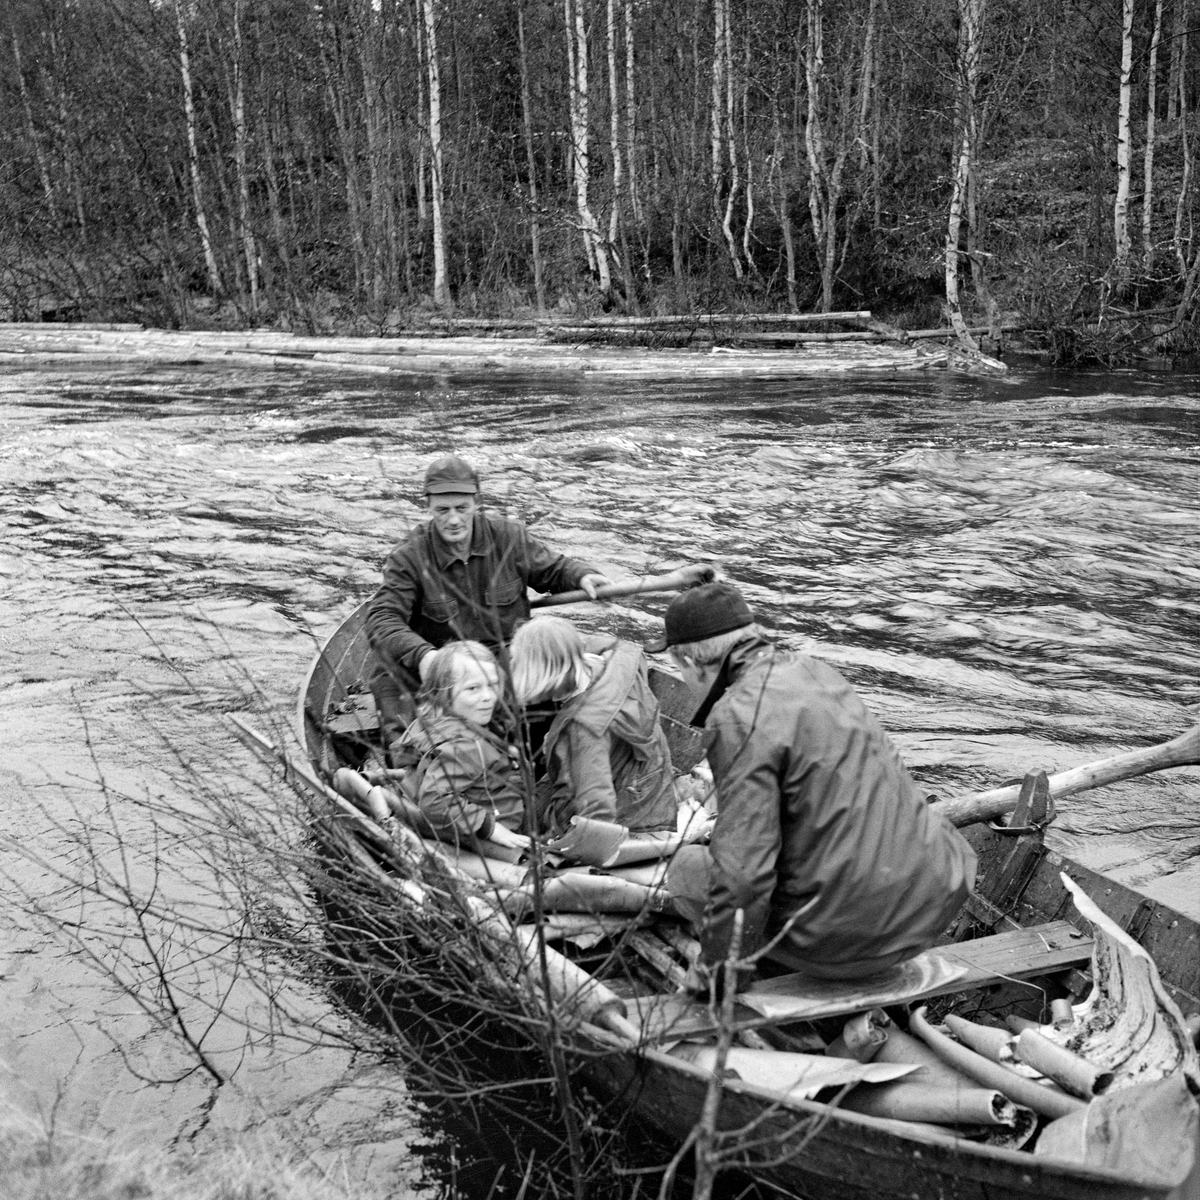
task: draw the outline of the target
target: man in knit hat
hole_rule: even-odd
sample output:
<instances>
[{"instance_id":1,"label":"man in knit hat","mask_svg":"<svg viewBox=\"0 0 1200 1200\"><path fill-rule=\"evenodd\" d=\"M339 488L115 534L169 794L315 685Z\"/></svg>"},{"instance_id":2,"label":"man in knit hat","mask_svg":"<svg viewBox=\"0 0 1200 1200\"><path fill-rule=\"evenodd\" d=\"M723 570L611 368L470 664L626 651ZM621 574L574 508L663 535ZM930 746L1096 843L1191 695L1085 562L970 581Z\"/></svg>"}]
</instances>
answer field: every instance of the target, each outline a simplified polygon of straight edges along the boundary
<instances>
[{"instance_id":1,"label":"man in knit hat","mask_svg":"<svg viewBox=\"0 0 1200 1200\"><path fill-rule=\"evenodd\" d=\"M736 911L744 913L740 958L764 954L786 968L819 978L857 978L881 972L933 945L965 901L974 881L976 855L955 828L928 807L881 726L837 670L809 656L779 649L764 637L742 595L731 583L714 582L681 593L666 610L664 643L693 691L704 698L692 722L705 728L706 751L717 789L718 813L709 848L684 846L673 861L667 880L678 907L699 926L703 955L689 976L688 989L702 994L730 951Z\"/></svg>"},{"instance_id":2,"label":"man in knit hat","mask_svg":"<svg viewBox=\"0 0 1200 1200\"><path fill-rule=\"evenodd\" d=\"M529 617L528 586L540 592L554 593L580 589L595 598L595 588L610 581L593 566L557 553L530 536L522 523L483 510L479 503L479 480L474 468L459 456L447 455L432 462L424 474L424 492L430 520L416 528L393 549L384 563L382 584L368 604L365 627L375 658L370 684L380 711L386 745L412 720L414 697L430 653L453 640L476 640L496 650L508 642L517 623Z\"/></svg>"}]
</instances>

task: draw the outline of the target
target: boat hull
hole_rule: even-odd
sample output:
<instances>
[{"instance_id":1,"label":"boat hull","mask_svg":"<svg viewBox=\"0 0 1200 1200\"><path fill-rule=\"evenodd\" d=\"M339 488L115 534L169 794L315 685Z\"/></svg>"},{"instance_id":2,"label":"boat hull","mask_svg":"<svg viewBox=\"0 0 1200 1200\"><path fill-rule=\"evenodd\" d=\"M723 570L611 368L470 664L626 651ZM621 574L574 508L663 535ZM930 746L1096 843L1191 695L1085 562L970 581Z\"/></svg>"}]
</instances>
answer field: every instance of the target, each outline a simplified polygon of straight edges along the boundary
<instances>
[{"instance_id":1,"label":"boat hull","mask_svg":"<svg viewBox=\"0 0 1200 1200\"><path fill-rule=\"evenodd\" d=\"M719 1129L751 1131L741 1140L737 1164L787 1190L826 1200L1010 1200L1147 1200L1166 1197L1170 1190L1024 1153L907 1130L900 1123L846 1112L811 1101L787 1101L736 1080L726 1083L719 1112ZM1037 924L1069 916L1069 898L1057 874L1065 869L1107 910L1126 916L1131 909L1154 939L1162 976L1185 1013L1197 1012L1198 926L1175 913L1149 902L1041 846L1040 839L1007 839L980 827L968 832L981 852L979 912L981 921ZM594 1042L579 1042L578 1069L598 1096L643 1118L672 1140L686 1140L700 1117L708 1084L701 1071L661 1053L598 1052ZM341 737L329 734L325 717L333 707L352 708L355 693L362 695L368 651L361 607L340 626L312 666L300 698L297 728L313 764L330 775L359 741L343 720ZM698 755L699 743L687 723L689 698L668 675L655 680L674 757L684 768ZM991 884L1011 889L1012 896L986 892Z\"/></svg>"},{"instance_id":2,"label":"boat hull","mask_svg":"<svg viewBox=\"0 0 1200 1200\"><path fill-rule=\"evenodd\" d=\"M717 1125L725 1132L752 1129L744 1159L735 1164L784 1189L821 1200L1119 1200L1145 1200L1167 1196L1169 1190L1135 1184L1101 1171L1091 1172L1022 1153L968 1143L956 1145L894 1130L895 1123L838 1112L823 1104L799 1103L794 1107L780 1107L751 1088L732 1083L724 1091ZM706 1089L705 1082L658 1060L616 1054L591 1061L584 1070L594 1090L646 1119L673 1140L684 1141L699 1118Z\"/></svg>"}]
</instances>

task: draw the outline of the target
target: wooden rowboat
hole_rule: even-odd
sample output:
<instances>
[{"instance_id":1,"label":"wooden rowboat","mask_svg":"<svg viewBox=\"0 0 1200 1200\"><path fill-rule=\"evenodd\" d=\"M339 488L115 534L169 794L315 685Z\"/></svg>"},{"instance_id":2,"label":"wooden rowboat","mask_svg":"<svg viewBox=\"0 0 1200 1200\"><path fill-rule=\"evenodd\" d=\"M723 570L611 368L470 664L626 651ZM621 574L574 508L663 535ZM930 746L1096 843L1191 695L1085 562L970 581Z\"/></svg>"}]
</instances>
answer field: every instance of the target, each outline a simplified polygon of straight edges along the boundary
<instances>
[{"instance_id":1,"label":"wooden rowboat","mask_svg":"<svg viewBox=\"0 0 1200 1200\"><path fill-rule=\"evenodd\" d=\"M718 1130L754 1130L741 1149L738 1164L776 1185L805 1195L825 1197L953 1197L957 1200L1051 1197L1063 1200L1125 1200L1168 1196L1180 1180L1074 1162L959 1136L961 1131L848 1111L820 1092L816 1098L736 1077L715 1085L711 1066L666 1051L678 1038L713 1034L714 1013L677 995L686 938L680 921L647 905L635 916L596 918L541 912L540 925L505 909L515 892L511 865L497 864L495 878L472 878L452 847L429 847L410 829L382 830L328 786L338 769L358 766L374 732L373 704L363 683L367 648L361 607L338 628L312 666L299 700L298 729L312 768L298 770L331 837L326 852L344 857L347 871L396 877L395 903L415 906L444 904L449 894L492 935L499 962L505 936L516 949L507 962L529 972L539 946L559 966L542 972L550 1005L590 1090L640 1115L672 1139L684 1140L695 1130L711 1087L721 1087ZM1164 987L1185 1018L1200 1013L1200 924L1044 847L1040 828L1017 836L976 825L964 831L981 856L977 887L942 949L931 952L933 964L954 962L955 973L872 986L804 983L788 975L759 985L758 1007L736 1004L732 1026L741 1045L768 1049L805 1044L805 1036L879 1005L905 1005L951 994L970 995L975 1013L1023 1013L1034 1017L1045 996L1078 996L1086 991L1093 943L1086 923L1078 921L1062 878L1066 875L1154 957ZM677 769L686 770L699 757L690 696L666 674L653 679ZM588 919L606 936L607 953L576 956L550 948ZM530 992L515 988L513 1004L531 1004ZM777 1000L784 1016L768 1015Z\"/></svg>"}]
</instances>

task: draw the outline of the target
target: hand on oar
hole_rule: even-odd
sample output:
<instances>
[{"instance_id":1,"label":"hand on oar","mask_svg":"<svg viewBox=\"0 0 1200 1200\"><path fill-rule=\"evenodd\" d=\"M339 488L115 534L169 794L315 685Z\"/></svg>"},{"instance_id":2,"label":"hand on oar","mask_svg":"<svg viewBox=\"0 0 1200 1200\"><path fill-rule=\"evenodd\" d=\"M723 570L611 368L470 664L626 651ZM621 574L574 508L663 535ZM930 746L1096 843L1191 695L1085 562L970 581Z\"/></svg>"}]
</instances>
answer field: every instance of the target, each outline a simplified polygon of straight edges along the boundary
<instances>
[{"instance_id":1,"label":"hand on oar","mask_svg":"<svg viewBox=\"0 0 1200 1200\"><path fill-rule=\"evenodd\" d=\"M1057 799L1091 788L1120 781L1175 766L1200 765L1200 724L1173 739L1155 746L1114 756L1051 775L1048 780L1051 797ZM955 825L960 827L980 821L991 820L1015 808L1020 791L1020 785L1011 785L962 797L935 802L931 807L945 816Z\"/></svg>"},{"instance_id":2,"label":"hand on oar","mask_svg":"<svg viewBox=\"0 0 1200 1200\"><path fill-rule=\"evenodd\" d=\"M530 602L531 609L579 602L592 599L603 600L650 592L678 591L717 579L717 569L710 564L693 564L666 575L602 584L594 588L595 596L582 589L539 597Z\"/></svg>"}]
</instances>

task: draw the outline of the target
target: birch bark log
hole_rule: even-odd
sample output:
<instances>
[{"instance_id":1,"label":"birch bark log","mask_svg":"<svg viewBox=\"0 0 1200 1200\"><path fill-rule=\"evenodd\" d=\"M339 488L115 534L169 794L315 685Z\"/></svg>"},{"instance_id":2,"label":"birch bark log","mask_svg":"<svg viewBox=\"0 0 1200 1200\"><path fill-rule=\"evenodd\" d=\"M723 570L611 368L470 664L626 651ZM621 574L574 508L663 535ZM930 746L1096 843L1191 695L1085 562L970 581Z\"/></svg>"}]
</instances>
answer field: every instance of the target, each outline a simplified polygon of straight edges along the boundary
<instances>
[{"instance_id":1,"label":"birch bark log","mask_svg":"<svg viewBox=\"0 0 1200 1200\"><path fill-rule=\"evenodd\" d=\"M201 243L210 288L214 296L221 297L224 291L210 233L203 196L196 131L196 121L188 39L183 9L183 0L175 0L175 12L179 49L180 70L183 92L188 150L189 170L191 181L196 224Z\"/></svg>"}]
</instances>

